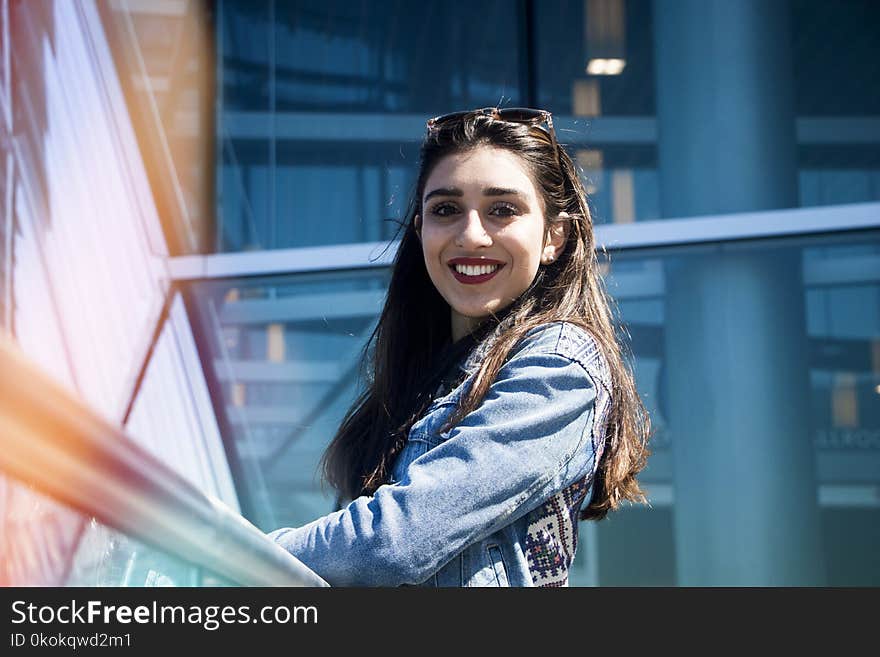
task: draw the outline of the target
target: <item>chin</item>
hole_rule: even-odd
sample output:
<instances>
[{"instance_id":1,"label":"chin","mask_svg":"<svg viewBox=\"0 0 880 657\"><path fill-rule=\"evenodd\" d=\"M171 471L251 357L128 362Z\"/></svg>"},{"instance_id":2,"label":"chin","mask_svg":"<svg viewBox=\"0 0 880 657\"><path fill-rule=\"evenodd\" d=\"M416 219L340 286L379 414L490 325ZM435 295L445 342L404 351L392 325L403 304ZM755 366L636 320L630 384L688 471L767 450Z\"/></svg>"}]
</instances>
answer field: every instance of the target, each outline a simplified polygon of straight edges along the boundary
<instances>
[{"instance_id":1,"label":"chin","mask_svg":"<svg viewBox=\"0 0 880 657\"><path fill-rule=\"evenodd\" d=\"M484 307L477 310L473 309L466 311L458 311L460 315L464 316L471 320L478 321L488 318L493 314L497 314L502 308L499 306L492 306L490 307Z\"/></svg>"}]
</instances>

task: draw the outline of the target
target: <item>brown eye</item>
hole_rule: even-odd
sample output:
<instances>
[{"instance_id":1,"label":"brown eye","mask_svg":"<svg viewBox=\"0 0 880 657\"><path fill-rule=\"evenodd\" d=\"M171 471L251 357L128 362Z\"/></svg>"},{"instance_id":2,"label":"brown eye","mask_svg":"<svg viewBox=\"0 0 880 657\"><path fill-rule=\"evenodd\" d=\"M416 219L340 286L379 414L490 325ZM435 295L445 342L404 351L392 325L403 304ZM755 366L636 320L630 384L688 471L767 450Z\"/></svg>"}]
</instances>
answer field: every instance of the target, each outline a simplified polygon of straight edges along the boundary
<instances>
[{"instance_id":1,"label":"brown eye","mask_svg":"<svg viewBox=\"0 0 880 657\"><path fill-rule=\"evenodd\" d=\"M519 209L515 206L511 204L507 203L500 203L502 204L497 204L492 208L491 213L497 216L508 217L520 214Z\"/></svg>"},{"instance_id":2,"label":"brown eye","mask_svg":"<svg viewBox=\"0 0 880 657\"><path fill-rule=\"evenodd\" d=\"M430 214L440 217L444 217L449 216L457 212L456 206L450 203L442 203L435 206L430 210Z\"/></svg>"}]
</instances>

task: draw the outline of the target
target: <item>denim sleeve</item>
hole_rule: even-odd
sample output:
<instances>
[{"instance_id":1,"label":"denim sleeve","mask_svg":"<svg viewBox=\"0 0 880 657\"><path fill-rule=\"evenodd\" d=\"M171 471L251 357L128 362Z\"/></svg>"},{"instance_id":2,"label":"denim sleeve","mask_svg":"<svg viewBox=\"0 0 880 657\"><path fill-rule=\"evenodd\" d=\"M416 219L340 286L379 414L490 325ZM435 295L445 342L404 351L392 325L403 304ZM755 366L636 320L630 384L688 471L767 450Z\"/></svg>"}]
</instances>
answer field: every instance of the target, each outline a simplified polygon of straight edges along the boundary
<instances>
[{"instance_id":1,"label":"denim sleeve","mask_svg":"<svg viewBox=\"0 0 880 657\"><path fill-rule=\"evenodd\" d=\"M527 514L549 496L592 471L594 458L591 428L596 390L593 379L579 362L550 349L526 349L516 354L503 366L480 406L449 431L447 439L412 462L400 483L381 486L374 495L357 498L346 507L298 528L284 528L272 532L269 536L334 586L390 586L421 583L467 546L487 536Z\"/></svg>"}]
</instances>

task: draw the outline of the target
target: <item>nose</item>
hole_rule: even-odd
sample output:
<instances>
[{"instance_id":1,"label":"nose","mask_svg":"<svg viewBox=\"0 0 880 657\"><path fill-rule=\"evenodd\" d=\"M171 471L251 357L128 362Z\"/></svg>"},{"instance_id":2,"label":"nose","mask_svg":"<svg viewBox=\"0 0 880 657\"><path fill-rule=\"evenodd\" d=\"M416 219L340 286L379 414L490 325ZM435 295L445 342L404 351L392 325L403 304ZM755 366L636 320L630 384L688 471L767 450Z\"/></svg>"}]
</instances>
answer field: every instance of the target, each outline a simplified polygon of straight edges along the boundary
<instances>
[{"instance_id":1,"label":"nose","mask_svg":"<svg viewBox=\"0 0 880 657\"><path fill-rule=\"evenodd\" d=\"M491 245L492 241L488 233L485 229L482 218L478 210L474 209L466 213L461 226L461 229L456 238L456 245L463 248L470 248Z\"/></svg>"}]
</instances>

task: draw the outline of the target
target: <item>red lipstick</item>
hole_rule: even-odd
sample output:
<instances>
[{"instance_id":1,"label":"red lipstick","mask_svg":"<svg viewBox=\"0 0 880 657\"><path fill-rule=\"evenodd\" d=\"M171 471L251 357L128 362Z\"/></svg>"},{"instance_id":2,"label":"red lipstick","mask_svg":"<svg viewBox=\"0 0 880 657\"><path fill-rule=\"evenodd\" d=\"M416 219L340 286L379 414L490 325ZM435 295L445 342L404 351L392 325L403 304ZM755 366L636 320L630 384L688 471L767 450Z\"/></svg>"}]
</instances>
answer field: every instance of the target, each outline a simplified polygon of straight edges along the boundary
<instances>
[{"instance_id":1,"label":"red lipstick","mask_svg":"<svg viewBox=\"0 0 880 657\"><path fill-rule=\"evenodd\" d=\"M471 258L454 258L449 261L449 267L454 277L461 283L469 285L478 284L491 280L504 266L504 263L493 259ZM493 271L483 274L471 276L458 272L455 267L456 264L473 266L494 265L498 265Z\"/></svg>"}]
</instances>

